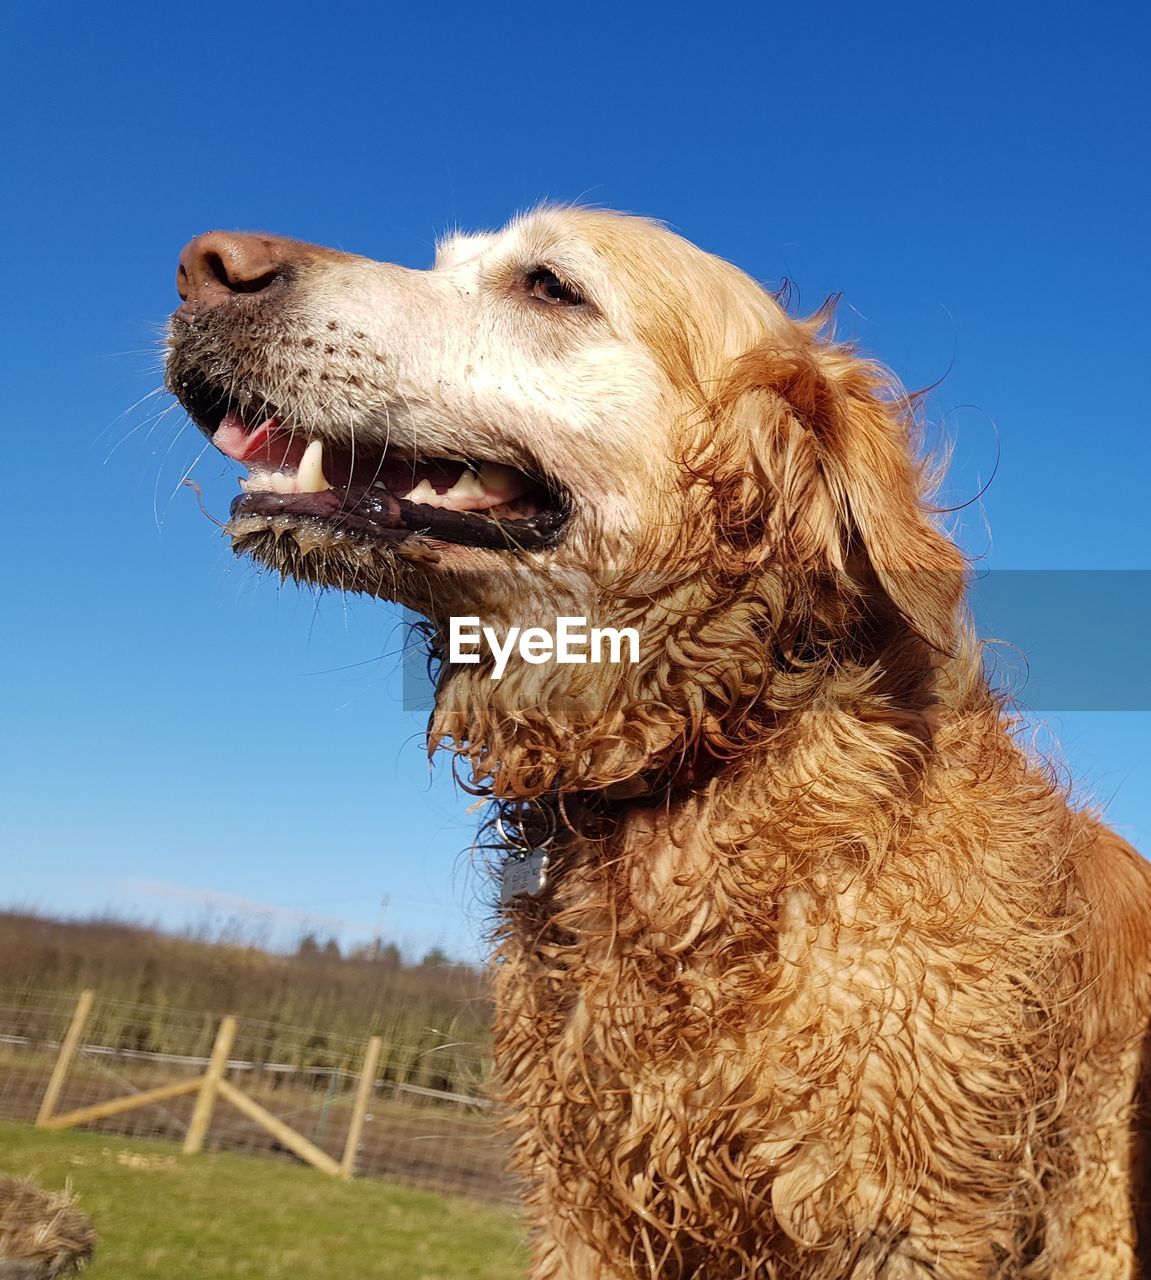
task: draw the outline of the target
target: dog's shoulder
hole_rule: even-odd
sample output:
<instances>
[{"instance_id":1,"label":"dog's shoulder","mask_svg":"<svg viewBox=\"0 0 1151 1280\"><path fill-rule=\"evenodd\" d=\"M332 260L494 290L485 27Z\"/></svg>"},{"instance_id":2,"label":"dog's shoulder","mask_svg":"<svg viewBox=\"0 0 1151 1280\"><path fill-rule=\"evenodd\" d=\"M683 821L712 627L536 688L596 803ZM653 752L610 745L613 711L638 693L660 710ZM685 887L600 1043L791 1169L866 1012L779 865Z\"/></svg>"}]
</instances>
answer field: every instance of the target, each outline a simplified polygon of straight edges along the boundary
<instances>
[{"instance_id":1,"label":"dog's shoulder","mask_svg":"<svg viewBox=\"0 0 1151 1280\"><path fill-rule=\"evenodd\" d=\"M1151 865L1128 841L1095 817L1082 815L1084 850L1079 866L1081 891L1087 904L1085 927L1078 939L1091 979L1102 988L1107 1006L1121 1008L1143 1019L1151 1017Z\"/></svg>"}]
</instances>

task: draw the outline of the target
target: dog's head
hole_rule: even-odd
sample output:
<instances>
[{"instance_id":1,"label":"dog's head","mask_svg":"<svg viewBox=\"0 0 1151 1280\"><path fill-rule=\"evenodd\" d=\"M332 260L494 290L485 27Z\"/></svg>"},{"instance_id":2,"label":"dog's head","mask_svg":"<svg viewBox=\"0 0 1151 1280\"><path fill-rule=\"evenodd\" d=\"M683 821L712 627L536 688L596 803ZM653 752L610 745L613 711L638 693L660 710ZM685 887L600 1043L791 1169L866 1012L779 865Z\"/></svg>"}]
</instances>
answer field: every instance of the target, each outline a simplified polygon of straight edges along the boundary
<instances>
[{"instance_id":1,"label":"dog's head","mask_svg":"<svg viewBox=\"0 0 1151 1280\"><path fill-rule=\"evenodd\" d=\"M492 234L448 239L430 271L415 271L272 237L211 233L191 242L180 259L180 306L170 330L169 385L216 446L249 468L228 529L237 549L301 580L394 598L423 613L441 638L452 615L477 615L497 629L580 614L595 623L639 630L642 662L608 669L526 667L495 684L484 665L443 669L435 734L450 738L507 792L605 786L689 760L729 758L812 697L828 671L873 668L885 653L945 651L952 645L963 565L925 514L906 397L888 392L874 368L825 336L820 321L795 321L749 277L653 223L598 211L543 208Z\"/></svg>"}]
</instances>

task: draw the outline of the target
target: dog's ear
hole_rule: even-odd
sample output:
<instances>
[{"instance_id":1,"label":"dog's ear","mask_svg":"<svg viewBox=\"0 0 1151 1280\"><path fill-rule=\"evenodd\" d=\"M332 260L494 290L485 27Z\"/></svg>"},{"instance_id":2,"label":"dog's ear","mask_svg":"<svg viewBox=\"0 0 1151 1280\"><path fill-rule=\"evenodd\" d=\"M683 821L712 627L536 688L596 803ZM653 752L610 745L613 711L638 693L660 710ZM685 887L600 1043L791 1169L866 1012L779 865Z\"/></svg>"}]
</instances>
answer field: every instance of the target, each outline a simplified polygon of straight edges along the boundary
<instances>
[{"instance_id":1,"label":"dog's ear","mask_svg":"<svg viewBox=\"0 0 1151 1280\"><path fill-rule=\"evenodd\" d=\"M720 521L744 541L755 537L766 556L782 556L800 571L829 568L861 581L870 577L912 631L941 653L954 651L965 568L961 552L933 523L924 499L923 463L916 456L913 403L905 394L890 391L881 371L843 346L819 340L817 324L796 326L796 344L766 343L739 359L712 406L722 423L723 445L715 459L721 498Z\"/></svg>"}]
</instances>

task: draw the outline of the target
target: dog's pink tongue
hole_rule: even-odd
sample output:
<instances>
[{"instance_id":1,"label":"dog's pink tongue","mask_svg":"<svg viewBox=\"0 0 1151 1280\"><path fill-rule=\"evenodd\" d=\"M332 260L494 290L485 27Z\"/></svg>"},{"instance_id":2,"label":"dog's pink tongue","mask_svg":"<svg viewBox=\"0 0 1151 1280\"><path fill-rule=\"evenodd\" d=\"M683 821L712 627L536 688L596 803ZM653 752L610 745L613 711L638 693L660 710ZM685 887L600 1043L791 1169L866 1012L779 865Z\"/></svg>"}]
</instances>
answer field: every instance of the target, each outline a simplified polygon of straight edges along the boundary
<instances>
[{"instance_id":1,"label":"dog's pink tongue","mask_svg":"<svg viewBox=\"0 0 1151 1280\"><path fill-rule=\"evenodd\" d=\"M254 428L249 428L238 413L232 412L225 415L212 438L212 443L222 452L235 460L248 463L273 461L271 455L275 450L273 439L280 425L279 419L271 416ZM283 441L277 453L283 454Z\"/></svg>"}]
</instances>

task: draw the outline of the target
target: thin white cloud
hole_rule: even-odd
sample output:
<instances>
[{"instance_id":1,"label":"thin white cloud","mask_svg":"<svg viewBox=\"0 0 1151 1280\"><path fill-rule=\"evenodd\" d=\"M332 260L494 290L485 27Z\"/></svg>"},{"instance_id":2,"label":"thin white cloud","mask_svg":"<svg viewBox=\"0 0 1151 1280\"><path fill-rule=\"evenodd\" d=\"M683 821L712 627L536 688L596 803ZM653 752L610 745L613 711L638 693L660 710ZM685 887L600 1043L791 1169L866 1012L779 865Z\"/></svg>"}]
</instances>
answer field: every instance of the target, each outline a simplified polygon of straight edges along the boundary
<instances>
[{"instance_id":1,"label":"thin white cloud","mask_svg":"<svg viewBox=\"0 0 1151 1280\"><path fill-rule=\"evenodd\" d=\"M154 903L166 927L180 927L273 949L293 946L305 933L329 935L344 943L366 942L376 935L382 924L385 938L397 944L404 956L413 961L435 946L472 963L482 963L484 950L465 929L463 920L457 918L455 931L435 921L437 917L458 915L450 906L431 900L389 895L388 902L416 905L421 918L418 925L411 921L401 923L395 911L386 919L313 912L212 889L151 878L119 877L105 882L120 902Z\"/></svg>"},{"instance_id":2,"label":"thin white cloud","mask_svg":"<svg viewBox=\"0 0 1151 1280\"><path fill-rule=\"evenodd\" d=\"M174 906L183 906L215 914L229 914L262 918L281 925L317 927L336 932L371 929L371 921L359 918L317 913L270 903L225 892L161 880L137 878L121 878L113 881L114 890L127 897L144 898Z\"/></svg>"}]
</instances>

